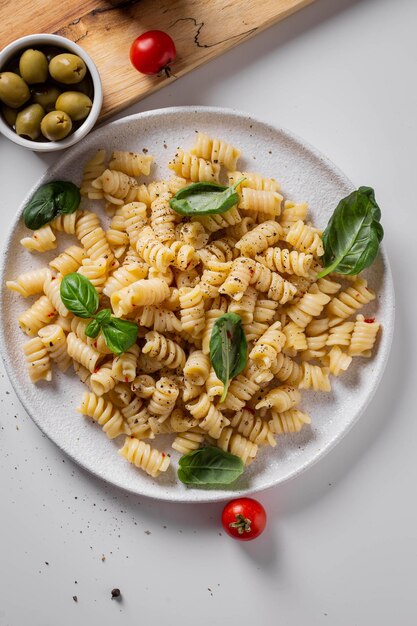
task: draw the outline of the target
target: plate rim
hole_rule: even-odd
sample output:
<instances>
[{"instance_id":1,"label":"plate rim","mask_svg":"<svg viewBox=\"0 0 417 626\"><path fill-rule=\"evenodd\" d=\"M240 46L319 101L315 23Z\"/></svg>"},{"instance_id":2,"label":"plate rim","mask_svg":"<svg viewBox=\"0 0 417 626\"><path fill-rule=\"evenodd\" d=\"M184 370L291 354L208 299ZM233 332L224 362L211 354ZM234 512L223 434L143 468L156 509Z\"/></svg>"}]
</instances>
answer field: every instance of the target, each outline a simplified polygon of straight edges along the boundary
<instances>
[{"instance_id":1,"label":"plate rim","mask_svg":"<svg viewBox=\"0 0 417 626\"><path fill-rule=\"evenodd\" d=\"M306 461L299 467L283 476L277 481L272 478L261 485L233 491L225 489L223 493L188 488L180 499L174 491L157 495L145 494L123 484L116 479L109 481L81 460L77 459L45 431L29 407L14 375L14 368L8 368L6 359L7 347L2 313L0 311L0 353L4 367L16 395L28 415L45 436L74 462L94 477L134 495L180 504L200 504L223 501L249 495L275 487L296 478L318 462L334 448L348 433L358 421L372 400L379 386L389 359L395 326L395 293L392 270L384 242L381 242L379 253L383 258L387 287L392 293L392 322L387 326L383 325L386 342L386 357L377 370L374 384L361 408L343 429L330 441L319 450L314 457ZM231 116L241 120L251 120L287 138L322 162L342 183L354 189L355 185L333 161L303 138L282 126L268 122L257 116L234 108L210 106L187 105L183 106L164 107L132 114L101 125L85 137L82 141L66 150L59 159L52 164L30 189L19 206L15 216L10 225L0 256L0 279L1 283L0 298L1 310L4 308L5 279L7 254L17 225L23 213L23 208L38 187L48 180L50 171L67 159L71 160L72 155L89 137L93 137L109 127L123 126L126 122L154 117L179 114L205 113L223 116ZM205 495L197 500L191 496L198 492Z\"/></svg>"}]
</instances>

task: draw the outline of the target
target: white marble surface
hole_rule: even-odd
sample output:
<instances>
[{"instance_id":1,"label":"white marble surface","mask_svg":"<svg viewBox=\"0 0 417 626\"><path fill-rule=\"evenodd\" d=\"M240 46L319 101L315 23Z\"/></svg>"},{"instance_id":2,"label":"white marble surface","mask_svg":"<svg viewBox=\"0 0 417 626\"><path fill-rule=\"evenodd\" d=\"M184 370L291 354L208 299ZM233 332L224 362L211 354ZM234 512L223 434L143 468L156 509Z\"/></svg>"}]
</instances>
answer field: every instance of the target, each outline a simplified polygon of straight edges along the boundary
<instances>
[{"instance_id":1,"label":"white marble surface","mask_svg":"<svg viewBox=\"0 0 417 626\"><path fill-rule=\"evenodd\" d=\"M411 0L361 0L318 0L312 6L131 108L130 112L175 105L201 104L237 107L293 130L328 155L357 184L373 185L382 208L386 245L393 268L397 299L397 323L392 353L379 391L359 423L325 459L294 481L258 495L269 513L268 529L260 539L244 546L222 535L219 520L222 505L176 505L135 498L108 486L78 468L38 431L16 399L3 369L0 375L0 626L46 626L156 624L163 620L173 625L223 625L230 619L244 626L254 623L270 625L413 626L416 622L415 590L417 513L415 479L417 472L415 401L416 351L415 312L417 301L413 271L416 263L414 202L417 93L415 68L417 5ZM0 171L3 223L0 236L1 246L17 205L45 168L58 157L31 154L0 138ZM123 601L110 600L111 588L120 587Z\"/></svg>"}]
</instances>

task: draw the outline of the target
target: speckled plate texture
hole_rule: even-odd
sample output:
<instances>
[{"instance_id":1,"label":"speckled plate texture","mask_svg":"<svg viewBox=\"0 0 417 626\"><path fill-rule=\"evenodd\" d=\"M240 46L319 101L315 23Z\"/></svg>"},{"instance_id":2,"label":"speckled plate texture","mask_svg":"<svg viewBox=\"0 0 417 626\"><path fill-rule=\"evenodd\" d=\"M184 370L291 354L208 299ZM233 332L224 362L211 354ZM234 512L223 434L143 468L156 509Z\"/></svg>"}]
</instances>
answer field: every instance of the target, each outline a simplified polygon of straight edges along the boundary
<instances>
[{"instance_id":1,"label":"speckled plate texture","mask_svg":"<svg viewBox=\"0 0 417 626\"><path fill-rule=\"evenodd\" d=\"M170 449L170 439L160 436L153 444L172 453L172 464L168 471L157 479L151 478L121 458L117 453L123 438L111 442L93 422L74 411L85 388L72 371L64 375L55 370L52 383L30 384L21 347L28 339L18 328L17 317L31 303L2 287L1 328L1 349L6 368L16 392L26 410L43 432L79 464L104 480L135 493L165 500L193 503L221 500L254 492L283 482L301 473L319 459L337 443L364 411L377 388L388 357L394 325L394 293L390 268L383 248L378 258L367 274L370 286L377 292L377 298L366 310L367 315L376 315L383 326L373 359L355 359L347 373L339 379L332 378L332 393L303 392L301 407L311 414L312 424L295 435L279 437L276 448L262 448L256 460L233 485L220 489L189 488L179 482L176 473L178 455ZM98 148L138 151L147 148L157 161L151 178L160 179L169 175L167 164L178 146L188 149L193 144L195 131L199 130L232 143L242 151L243 157L239 162L239 169L259 172L280 181L285 198L309 203L311 220L319 227L324 228L338 201L353 189L353 185L332 163L302 140L282 129L268 125L246 114L230 110L200 107L182 107L156 110L127 117L100 128L70 150L48 171L38 184L54 179L69 179L80 184L83 165ZM19 273L43 265L56 256L56 250L43 254L30 254L20 246L19 241L27 232L20 217L26 200L18 211L6 247L2 252L2 280L15 278ZM90 202L91 209L102 211Z\"/></svg>"}]
</instances>

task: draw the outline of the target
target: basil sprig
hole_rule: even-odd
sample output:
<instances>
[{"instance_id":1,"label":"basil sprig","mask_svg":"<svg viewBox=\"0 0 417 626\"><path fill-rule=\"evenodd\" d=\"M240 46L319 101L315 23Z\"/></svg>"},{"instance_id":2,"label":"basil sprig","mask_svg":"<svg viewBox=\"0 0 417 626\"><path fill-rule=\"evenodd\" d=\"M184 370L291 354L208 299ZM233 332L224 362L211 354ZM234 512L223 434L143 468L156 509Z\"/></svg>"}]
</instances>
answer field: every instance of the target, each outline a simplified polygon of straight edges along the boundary
<instances>
[{"instance_id":1,"label":"basil sprig","mask_svg":"<svg viewBox=\"0 0 417 626\"><path fill-rule=\"evenodd\" d=\"M239 200L239 196L236 190L237 186L246 179L242 178L230 187L210 182L197 182L181 189L177 193L170 201L170 205L173 210L182 215L189 216L198 216L210 214L220 214L225 212L237 204Z\"/></svg>"},{"instance_id":2,"label":"basil sprig","mask_svg":"<svg viewBox=\"0 0 417 626\"><path fill-rule=\"evenodd\" d=\"M375 199L374 190L369 187L360 187L339 202L323 234L324 254L323 258L324 268L318 275L318 279L332 272L347 275L355 275L372 264L378 253L379 245L383 238L384 232L380 223L381 211Z\"/></svg>"},{"instance_id":3,"label":"basil sprig","mask_svg":"<svg viewBox=\"0 0 417 626\"><path fill-rule=\"evenodd\" d=\"M69 311L78 317L86 319L92 318L85 330L85 334L92 339L96 338L101 330L108 349L117 354L121 354L129 349L136 342L138 331L137 325L133 322L113 317L110 309L104 309L98 312L99 298L96 290L92 283L83 275L76 273L72 273L65 276L62 280L60 288L61 300Z\"/></svg>"},{"instance_id":4,"label":"basil sprig","mask_svg":"<svg viewBox=\"0 0 417 626\"><path fill-rule=\"evenodd\" d=\"M179 461L178 476L181 482L186 484L201 485L228 484L235 481L243 472L244 466L242 459L234 455L224 451L216 447L208 446L210 447L201 448L181 457Z\"/></svg>"},{"instance_id":5,"label":"basil sprig","mask_svg":"<svg viewBox=\"0 0 417 626\"><path fill-rule=\"evenodd\" d=\"M242 321L239 315L232 313L226 313L216 320L212 332L210 340L210 360L217 377L224 383L224 390L220 402L223 402L226 397L230 381L237 375L242 372L246 365L247 359L247 340L242 325Z\"/></svg>"},{"instance_id":6,"label":"basil sprig","mask_svg":"<svg viewBox=\"0 0 417 626\"><path fill-rule=\"evenodd\" d=\"M40 186L29 201L24 210L23 214L25 226L35 231L45 225L61 214L69 214L75 212L79 205L81 200L80 190L76 185L68 181L53 181Z\"/></svg>"}]
</instances>

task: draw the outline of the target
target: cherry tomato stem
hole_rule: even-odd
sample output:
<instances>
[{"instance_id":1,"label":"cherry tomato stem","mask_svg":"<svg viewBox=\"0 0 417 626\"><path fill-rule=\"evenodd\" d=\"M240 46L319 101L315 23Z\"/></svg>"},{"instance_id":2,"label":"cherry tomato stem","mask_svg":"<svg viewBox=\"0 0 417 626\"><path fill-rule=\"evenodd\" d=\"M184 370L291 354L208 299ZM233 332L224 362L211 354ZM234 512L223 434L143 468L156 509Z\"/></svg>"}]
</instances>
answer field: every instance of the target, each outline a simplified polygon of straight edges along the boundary
<instances>
[{"instance_id":1,"label":"cherry tomato stem","mask_svg":"<svg viewBox=\"0 0 417 626\"><path fill-rule=\"evenodd\" d=\"M233 500L226 505L222 514L222 525L227 534L238 540L247 541L254 539L260 535L265 528L267 519L265 510L261 503L251 498L242 498Z\"/></svg>"}]
</instances>

